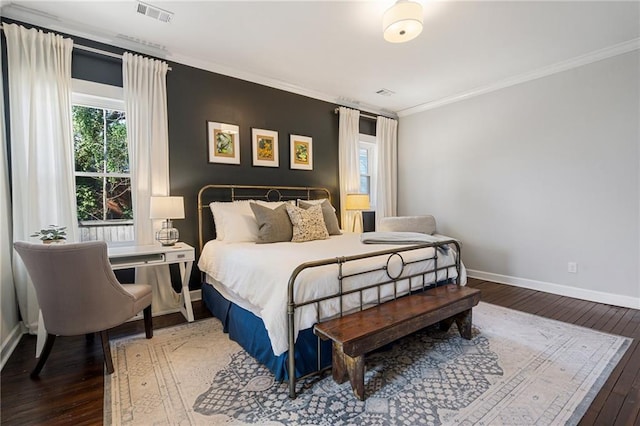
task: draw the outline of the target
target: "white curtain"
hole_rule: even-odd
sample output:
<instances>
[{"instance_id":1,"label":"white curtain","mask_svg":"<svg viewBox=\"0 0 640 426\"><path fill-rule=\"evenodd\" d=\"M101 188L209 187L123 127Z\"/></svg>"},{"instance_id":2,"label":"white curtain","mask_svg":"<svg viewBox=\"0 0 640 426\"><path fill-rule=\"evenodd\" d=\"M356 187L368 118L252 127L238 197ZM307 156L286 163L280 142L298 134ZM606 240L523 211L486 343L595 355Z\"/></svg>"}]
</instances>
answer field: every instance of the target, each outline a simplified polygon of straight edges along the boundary
<instances>
[{"instance_id":1,"label":"white curtain","mask_svg":"<svg viewBox=\"0 0 640 426\"><path fill-rule=\"evenodd\" d=\"M149 219L150 197L169 195L169 170L166 77L168 66L166 62L143 57L126 52L123 56L123 83L127 125L127 135L131 167L132 200L135 225L135 237L137 245L155 244L154 230L160 227L160 222ZM169 266L161 266L136 268L136 282L153 285L152 310L157 313L180 307L180 296L171 288Z\"/></svg>"},{"instance_id":2,"label":"white curtain","mask_svg":"<svg viewBox=\"0 0 640 426\"><path fill-rule=\"evenodd\" d=\"M397 120L387 118L378 115L376 126L377 158L377 177L376 200L376 222L383 218L397 215L397 130L398 124Z\"/></svg>"},{"instance_id":3,"label":"white curtain","mask_svg":"<svg viewBox=\"0 0 640 426\"><path fill-rule=\"evenodd\" d=\"M9 99L10 103L11 155L13 206L13 241L28 240L33 232L51 224L68 227L67 234L70 241L76 241L77 216L75 206L75 186L73 180L73 150L71 116L71 57L73 41L54 34L11 24L3 23L7 43ZM39 308L33 287L18 256L13 257L13 271L19 307L24 323L32 334L37 330Z\"/></svg>"},{"instance_id":4,"label":"white curtain","mask_svg":"<svg viewBox=\"0 0 640 426\"><path fill-rule=\"evenodd\" d=\"M351 193L358 193L360 186L359 161L359 127L360 111L343 107L339 107L339 175L340 195L341 221L342 229L351 230L354 217L357 213L353 211L348 211L345 209L346 203L346 194Z\"/></svg>"}]
</instances>

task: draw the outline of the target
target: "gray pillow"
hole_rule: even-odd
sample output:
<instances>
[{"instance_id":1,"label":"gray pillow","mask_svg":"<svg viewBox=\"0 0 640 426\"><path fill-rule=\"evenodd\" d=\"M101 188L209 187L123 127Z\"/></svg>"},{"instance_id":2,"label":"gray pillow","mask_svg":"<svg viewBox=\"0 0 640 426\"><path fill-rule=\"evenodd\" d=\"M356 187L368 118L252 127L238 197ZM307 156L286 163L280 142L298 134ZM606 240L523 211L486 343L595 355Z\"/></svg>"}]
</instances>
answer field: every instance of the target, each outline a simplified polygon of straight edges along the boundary
<instances>
[{"instance_id":1,"label":"gray pillow","mask_svg":"<svg viewBox=\"0 0 640 426\"><path fill-rule=\"evenodd\" d=\"M325 199L320 204L325 224L330 236L331 235L341 235L341 233L337 218L335 211L333 207L327 199ZM314 203L302 200L299 200L299 207L306 209L317 203Z\"/></svg>"},{"instance_id":2,"label":"gray pillow","mask_svg":"<svg viewBox=\"0 0 640 426\"><path fill-rule=\"evenodd\" d=\"M285 203L274 209L254 203L249 203L258 224L258 238L256 244L291 241L293 236L293 226L287 212Z\"/></svg>"}]
</instances>

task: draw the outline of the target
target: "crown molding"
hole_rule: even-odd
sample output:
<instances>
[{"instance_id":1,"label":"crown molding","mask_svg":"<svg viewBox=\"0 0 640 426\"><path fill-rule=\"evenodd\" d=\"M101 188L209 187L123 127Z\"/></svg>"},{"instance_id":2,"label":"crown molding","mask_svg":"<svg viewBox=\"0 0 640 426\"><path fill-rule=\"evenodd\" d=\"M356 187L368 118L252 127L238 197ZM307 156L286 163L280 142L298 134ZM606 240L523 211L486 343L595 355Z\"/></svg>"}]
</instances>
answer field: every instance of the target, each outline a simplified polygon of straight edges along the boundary
<instances>
[{"instance_id":1,"label":"crown molding","mask_svg":"<svg viewBox=\"0 0 640 426\"><path fill-rule=\"evenodd\" d=\"M285 82L280 80L222 65L212 62L181 55L170 54L165 57L166 60L234 78L258 84L280 90L327 102L343 106L346 106L386 117L397 117L396 113L379 107L374 105L348 100L341 96L334 95Z\"/></svg>"},{"instance_id":2,"label":"crown molding","mask_svg":"<svg viewBox=\"0 0 640 426\"><path fill-rule=\"evenodd\" d=\"M636 38L631 40L614 45L566 60L490 84L472 89L468 91L436 100L398 111L397 113L399 117L404 117L464 100L512 86L520 84L592 63L640 49L640 38Z\"/></svg>"}]
</instances>

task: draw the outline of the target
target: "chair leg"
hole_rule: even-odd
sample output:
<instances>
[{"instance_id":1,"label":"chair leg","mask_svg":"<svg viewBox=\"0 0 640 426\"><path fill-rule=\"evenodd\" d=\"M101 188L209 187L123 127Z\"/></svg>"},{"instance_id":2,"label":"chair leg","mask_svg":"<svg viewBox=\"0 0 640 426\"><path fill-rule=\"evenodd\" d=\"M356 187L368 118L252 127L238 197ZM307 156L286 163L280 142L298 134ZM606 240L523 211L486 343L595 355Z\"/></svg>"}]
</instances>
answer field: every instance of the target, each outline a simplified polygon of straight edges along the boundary
<instances>
[{"instance_id":1,"label":"chair leg","mask_svg":"<svg viewBox=\"0 0 640 426\"><path fill-rule=\"evenodd\" d=\"M110 350L109 339L107 331L108 330L104 330L100 332L102 344L103 351L104 355L104 360L107 370L107 374L112 374L114 371L114 369Z\"/></svg>"},{"instance_id":2,"label":"chair leg","mask_svg":"<svg viewBox=\"0 0 640 426\"><path fill-rule=\"evenodd\" d=\"M152 311L151 306L151 305L150 305L143 310L144 320L146 338L150 340L153 336Z\"/></svg>"},{"instance_id":3,"label":"chair leg","mask_svg":"<svg viewBox=\"0 0 640 426\"><path fill-rule=\"evenodd\" d=\"M44 346L37 364L33 371L32 371L30 375L31 379L35 379L38 378L39 374L43 367L49 356L56 338L56 335L51 334L47 334Z\"/></svg>"}]
</instances>

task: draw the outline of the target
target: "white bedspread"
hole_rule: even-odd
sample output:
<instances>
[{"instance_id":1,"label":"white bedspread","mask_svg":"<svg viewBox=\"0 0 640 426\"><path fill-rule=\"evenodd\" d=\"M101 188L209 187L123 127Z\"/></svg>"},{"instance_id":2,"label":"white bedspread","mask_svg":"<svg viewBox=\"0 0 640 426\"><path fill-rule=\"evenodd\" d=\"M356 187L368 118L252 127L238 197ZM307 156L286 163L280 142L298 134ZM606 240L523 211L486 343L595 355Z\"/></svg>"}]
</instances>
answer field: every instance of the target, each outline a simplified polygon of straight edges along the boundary
<instances>
[{"instance_id":1,"label":"white bedspread","mask_svg":"<svg viewBox=\"0 0 640 426\"><path fill-rule=\"evenodd\" d=\"M360 234L345 233L328 239L301 243L291 243L287 242L270 244L210 242L205 245L197 265L207 276L207 282L214 280L224 286L222 294L241 306L262 318L270 338L275 356L286 351L288 346L287 327L287 292L289 278L296 267L304 262L360 254L406 246L383 244L363 244L360 240ZM330 294L338 289L338 266L334 264L304 270L297 278L295 297L297 302ZM387 276L383 270L373 273L343 280L343 288L356 288L363 285L383 281ZM388 256L346 263L343 269L343 275L359 271L370 270L372 265L385 265ZM312 305L296 311L296 331L311 327L316 321L316 310ZM405 262L433 255L433 247L402 253ZM339 305L336 300L323 302L320 315L324 318L339 313ZM433 268L433 261L408 264L402 276L418 271ZM448 250L448 254L438 253L438 266L455 265L454 250ZM359 299L357 292L344 302L343 310L358 307ZM370 290L364 293L365 302L376 303L377 292ZM393 288L390 284L382 292L382 300L392 298ZM409 284L405 279L398 287L400 292L407 293ZM422 277L412 279L411 288L418 288L422 283ZM447 271L443 270L438 273L438 280L447 279ZM452 278L457 276L455 268L450 267L448 277ZM396 255L391 262L390 269L400 263ZM427 283L436 281L432 273L427 276ZM467 274L462 274L464 282Z\"/></svg>"}]
</instances>

